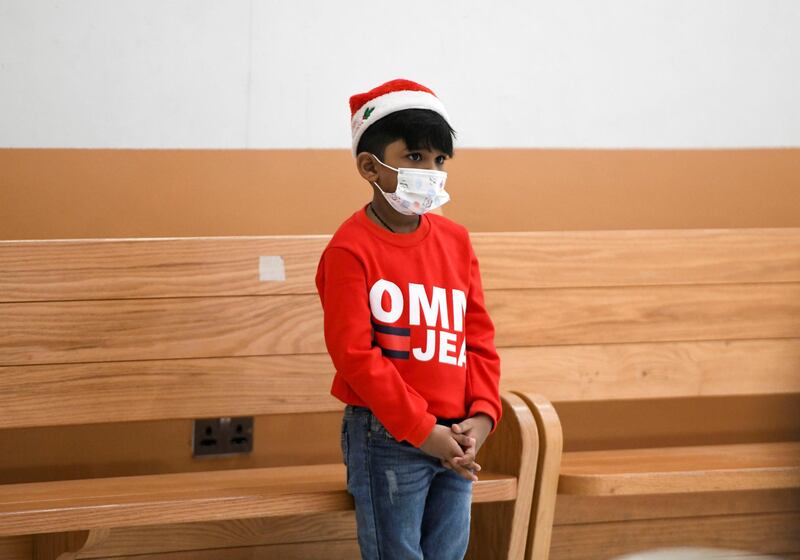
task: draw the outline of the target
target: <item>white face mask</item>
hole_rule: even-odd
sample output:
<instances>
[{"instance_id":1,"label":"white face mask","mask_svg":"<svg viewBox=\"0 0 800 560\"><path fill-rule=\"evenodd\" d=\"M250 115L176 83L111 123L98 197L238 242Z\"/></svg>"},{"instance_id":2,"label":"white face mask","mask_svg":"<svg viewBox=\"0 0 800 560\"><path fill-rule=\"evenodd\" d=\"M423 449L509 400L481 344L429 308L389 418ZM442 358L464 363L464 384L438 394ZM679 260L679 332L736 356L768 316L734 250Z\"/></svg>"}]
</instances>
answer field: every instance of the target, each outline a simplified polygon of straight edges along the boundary
<instances>
[{"instance_id":1,"label":"white face mask","mask_svg":"<svg viewBox=\"0 0 800 560\"><path fill-rule=\"evenodd\" d=\"M380 164L392 170L397 172L397 187L394 193L384 192L377 183L373 183L392 207L398 212L406 215L423 214L441 206L450 200L450 196L445 190L445 185L447 173L443 171L411 168L394 168L384 163L373 154L371 154Z\"/></svg>"}]
</instances>

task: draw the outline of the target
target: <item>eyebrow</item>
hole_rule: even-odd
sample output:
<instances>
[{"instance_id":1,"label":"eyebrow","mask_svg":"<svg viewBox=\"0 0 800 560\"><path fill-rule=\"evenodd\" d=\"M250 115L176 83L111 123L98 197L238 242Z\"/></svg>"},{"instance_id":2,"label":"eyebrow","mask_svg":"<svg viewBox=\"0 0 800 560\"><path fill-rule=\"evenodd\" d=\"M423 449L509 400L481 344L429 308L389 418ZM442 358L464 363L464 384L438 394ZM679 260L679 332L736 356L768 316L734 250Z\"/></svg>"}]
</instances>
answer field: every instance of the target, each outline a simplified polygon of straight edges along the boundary
<instances>
[{"instance_id":1,"label":"eyebrow","mask_svg":"<svg viewBox=\"0 0 800 560\"><path fill-rule=\"evenodd\" d=\"M447 153L440 150L432 150L425 148L414 148L416 149L407 148L405 149L406 155L413 154L411 153L428 152L434 154L438 156L445 156L443 157L448 158L452 157L447 154Z\"/></svg>"}]
</instances>

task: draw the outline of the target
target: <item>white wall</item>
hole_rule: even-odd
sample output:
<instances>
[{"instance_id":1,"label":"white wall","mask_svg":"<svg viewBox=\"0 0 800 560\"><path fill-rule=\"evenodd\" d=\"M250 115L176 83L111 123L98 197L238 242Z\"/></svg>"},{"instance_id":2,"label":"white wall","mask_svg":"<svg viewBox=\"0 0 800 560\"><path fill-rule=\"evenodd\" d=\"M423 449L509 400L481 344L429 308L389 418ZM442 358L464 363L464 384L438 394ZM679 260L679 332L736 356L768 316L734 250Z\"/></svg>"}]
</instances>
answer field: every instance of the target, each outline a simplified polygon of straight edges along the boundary
<instances>
[{"instance_id":1,"label":"white wall","mask_svg":"<svg viewBox=\"0 0 800 560\"><path fill-rule=\"evenodd\" d=\"M0 147L237 148L344 148L349 146L348 96L395 77L414 79L432 87L449 107L462 147L755 147L800 146L800 3L795 0L586 0L531 1L443 0L367 1L255 0L0 0Z\"/></svg>"}]
</instances>

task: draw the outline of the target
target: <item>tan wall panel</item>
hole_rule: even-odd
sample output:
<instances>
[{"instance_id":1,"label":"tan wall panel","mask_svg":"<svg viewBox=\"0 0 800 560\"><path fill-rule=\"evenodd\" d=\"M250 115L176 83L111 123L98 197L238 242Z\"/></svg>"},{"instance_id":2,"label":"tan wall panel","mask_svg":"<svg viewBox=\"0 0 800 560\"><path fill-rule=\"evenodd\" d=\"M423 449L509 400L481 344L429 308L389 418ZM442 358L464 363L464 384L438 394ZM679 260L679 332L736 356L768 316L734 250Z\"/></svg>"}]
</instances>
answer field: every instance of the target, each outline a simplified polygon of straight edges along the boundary
<instances>
[{"instance_id":1,"label":"tan wall panel","mask_svg":"<svg viewBox=\"0 0 800 560\"><path fill-rule=\"evenodd\" d=\"M1 149L0 158L0 239L47 239L101 237L154 237L332 233L342 220L373 197L371 187L357 176L348 150L149 150ZM544 149L461 149L449 164L448 189L454 198L444 207L444 213L474 231L511 231L680 228L800 227L800 149L660 150Z\"/></svg>"},{"instance_id":2,"label":"tan wall panel","mask_svg":"<svg viewBox=\"0 0 800 560\"><path fill-rule=\"evenodd\" d=\"M800 149L726 150L605 150L497 149L461 151L452 163L453 206L444 213L477 231L506 231L758 227L783 227L800 225ZM462 202L455 200L462 193Z\"/></svg>"}]
</instances>

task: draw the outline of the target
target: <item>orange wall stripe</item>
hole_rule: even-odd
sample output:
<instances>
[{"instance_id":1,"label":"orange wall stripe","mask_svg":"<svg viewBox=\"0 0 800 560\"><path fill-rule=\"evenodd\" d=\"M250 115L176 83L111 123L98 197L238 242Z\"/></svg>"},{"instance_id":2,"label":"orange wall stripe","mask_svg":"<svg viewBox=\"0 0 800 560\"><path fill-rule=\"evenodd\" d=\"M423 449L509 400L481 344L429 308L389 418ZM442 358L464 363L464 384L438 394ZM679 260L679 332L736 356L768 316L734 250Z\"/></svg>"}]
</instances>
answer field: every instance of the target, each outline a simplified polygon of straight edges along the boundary
<instances>
[{"instance_id":1,"label":"orange wall stripe","mask_svg":"<svg viewBox=\"0 0 800 560\"><path fill-rule=\"evenodd\" d=\"M117 149L0 149L0 239L42 239L46 238L204 236L332 233L341 221L372 197L371 187L357 176L348 150L139 150ZM448 165L451 202L443 207L443 213L474 231L500 231L751 227L800 227L800 149L642 150L558 149L460 149Z\"/></svg>"}]
</instances>

